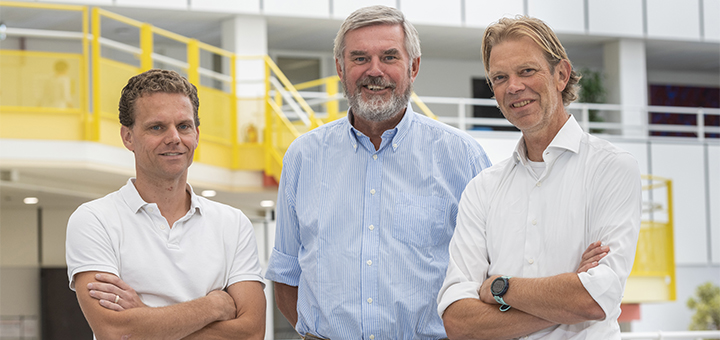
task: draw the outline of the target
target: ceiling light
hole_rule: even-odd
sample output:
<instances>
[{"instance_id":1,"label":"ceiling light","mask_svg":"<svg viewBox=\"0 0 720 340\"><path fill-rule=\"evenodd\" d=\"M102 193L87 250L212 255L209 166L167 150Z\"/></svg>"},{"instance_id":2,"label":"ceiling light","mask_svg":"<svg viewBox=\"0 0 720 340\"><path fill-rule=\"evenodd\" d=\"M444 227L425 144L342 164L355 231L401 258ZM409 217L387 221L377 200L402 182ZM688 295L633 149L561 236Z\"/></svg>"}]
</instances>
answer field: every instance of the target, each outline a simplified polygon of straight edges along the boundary
<instances>
[{"instance_id":1,"label":"ceiling light","mask_svg":"<svg viewBox=\"0 0 720 340\"><path fill-rule=\"evenodd\" d=\"M27 197L23 199L23 201L24 203L29 205L36 204L40 201L39 200L37 197Z\"/></svg>"},{"instance_id":2,"label":"ceiling light","mask_svg":"<svg viewBox=\"0 0 720 340\"><path fill-rule=\"evenodd\" d=\"M203 190L201 193L202 196L205 197L215 197L217 193L215 190Z\"/></svg>"},{"instance_id":3,"label":"ceiling light","mask_svg":"<svg viewBox=\"0 0 720 340\"><path fill-rule=\"evenodd\" d=\"M270 200L264 200L260 202L261 207L266 208L272 208L274 205L275 204L274 201Z\"/></svg>"}]
</instances>

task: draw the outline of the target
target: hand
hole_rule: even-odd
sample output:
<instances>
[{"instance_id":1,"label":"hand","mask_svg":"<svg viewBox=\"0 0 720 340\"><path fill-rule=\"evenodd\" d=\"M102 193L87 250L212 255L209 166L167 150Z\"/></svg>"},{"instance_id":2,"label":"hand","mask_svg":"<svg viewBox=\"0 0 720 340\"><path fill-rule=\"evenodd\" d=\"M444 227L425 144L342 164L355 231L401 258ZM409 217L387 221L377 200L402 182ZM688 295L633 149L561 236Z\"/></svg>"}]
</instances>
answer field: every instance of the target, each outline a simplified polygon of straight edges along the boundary
<instances>
[{"instance_id":1,"label":"hand","mask_svg":"<svg viewBox=\"0 0 720 340\"><path fill-rule=\"evenodd\" d=\"M499 304L494 298L492 294L491 287L493 281L497 278L501 277L501 275L496 275L490 277L483 282L478 292L480 297L481 301L488 304Z\"/></svg>"},{"instance_id":2,"label":"hand","mask_svg":"<svg viewBox=\"0 0 720 340\"><path fill-rule=\"evenodd\" d=\"M588 247L584 252L582 256L581 262L576 272L577 273L587 272L590 269L598 266L600 260L606 256L609 252L609 246L602 246L601 241L596 241L588 246Z\"/></svg>"},{"instance_id":3,"label":"hand","mask_svg":"<svg viewBox=\"0 0 720 340\"><path fill-rule=\"evenodd\" d=\"M234 299L226 292L222 290L216 290L211 292L206 296L216 298L220 304L220 308L216 308L221 312L221 315L219 321L224 321L233 319L237 317L237 310Z\"/></svg>"},{"instance_id":4,"label":"hand","mask_svg":"<svg viewBox=\"0 0 720 340\"><path fill-rule=\"evenodd\" d=\"M87 287L92 298L99 300L100 305L108 309L116 311L122 311L128 309L146 306L139 297L132 287L131 287L118 277L111 274L95 274L96 282L88 283Z\"/></svg>"}]
</instances>

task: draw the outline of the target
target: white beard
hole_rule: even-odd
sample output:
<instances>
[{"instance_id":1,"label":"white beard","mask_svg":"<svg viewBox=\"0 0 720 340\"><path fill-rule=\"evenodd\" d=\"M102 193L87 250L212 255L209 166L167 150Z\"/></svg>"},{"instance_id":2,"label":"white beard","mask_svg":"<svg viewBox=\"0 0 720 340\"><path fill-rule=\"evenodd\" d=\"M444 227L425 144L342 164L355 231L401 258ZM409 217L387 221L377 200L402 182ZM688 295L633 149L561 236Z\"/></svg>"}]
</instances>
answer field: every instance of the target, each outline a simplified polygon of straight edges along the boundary
<instances>
[{"instance_id":1,"label":"white beard","mask_svg":"<svg viewBox=\"0 0 720 340\"><path fill-rule=\"evenodd\" d=\"M350 94L347 89L346 80L343 78L344 91L351 109L352 114L360 117L366 120L378 122L387 120L402 112L407 105L412 93L412 82L409 83L404 93L399 95L395 91L397 88L396 84L388 82L381 78L371 78L367 77L357 81L355 93ZM390 87L392 90L392 95L390 99L386 100L379 96L372 96L369 100L365 100L362 95L361 90L364 85L376 85Z\"/></svg>"}]
</instances>

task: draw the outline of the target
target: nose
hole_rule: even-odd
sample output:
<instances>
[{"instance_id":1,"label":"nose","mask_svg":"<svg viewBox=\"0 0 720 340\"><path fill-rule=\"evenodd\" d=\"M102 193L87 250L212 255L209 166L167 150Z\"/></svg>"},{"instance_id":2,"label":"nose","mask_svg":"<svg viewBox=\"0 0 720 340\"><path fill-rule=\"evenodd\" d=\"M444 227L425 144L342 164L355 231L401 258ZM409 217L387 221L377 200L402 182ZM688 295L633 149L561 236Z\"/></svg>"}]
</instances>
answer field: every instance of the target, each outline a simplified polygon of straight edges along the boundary
<instances>
[{"instance_id":1,"label":"nose","mask_svg":"<svg viewBox=\"0 0 720 340\"><path fill-rule=\"evenodd\" d=\"M381 58L372 58L372 59L369 64L369 68L367 71L367 75L369 76L376 77L380 77L384 75L383 68L384 66L380 59Z\"/></svg>"},{"instance_id":2,"label":"nose","mask_svg":"<svg viewBox=\"0 0 720 340\"><path fill-rule=\"evenodd\" d=\"M170 144L178 144L180 141L179 132L177 128L176 127L172 127L168 129L167 128L167 132L165 136L165 143L169 145Z\"/></svg>"},{"instance_id":3,"label":"nose","mask_svg":"<svg viewBox=\"0 0 720 340\"><path fill-rule=\"evenodd\" d=\"M524 90L525 86L521 79L518 77L510 75L508 79L507 93L512 94L514 94L523 90Z\"/></svg>"}]
</instances>

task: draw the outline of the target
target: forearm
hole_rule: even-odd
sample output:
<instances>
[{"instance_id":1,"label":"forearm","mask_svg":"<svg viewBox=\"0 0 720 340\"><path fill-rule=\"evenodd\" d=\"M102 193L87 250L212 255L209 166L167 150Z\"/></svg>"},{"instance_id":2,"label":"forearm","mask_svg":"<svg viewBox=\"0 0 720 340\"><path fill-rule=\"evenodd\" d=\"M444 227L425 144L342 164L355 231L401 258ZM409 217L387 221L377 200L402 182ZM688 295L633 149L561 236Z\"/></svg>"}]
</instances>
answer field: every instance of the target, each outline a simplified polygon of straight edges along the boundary
<instances>
[{"instance_id":1,"label":"forearm","mask_svg":"<svg viewBox=\"0 0 720 340\"><path fill-rule=\"evenodd\" d=\"M264 320L254 321L239 319L235 319L233 320L214 322L195 332L184 338L185 340L208 339L212 340L217 339L263 339L265 334L265 327L266 325Z\"/></svg>"},{"instance_id":2,"label":"forearm","mask_svg":"<svg viewBox=\"0 0 720 340\"><path fill-rule=\"evenodd\" d=\"M549 321L560 324L573 324L587 321L604 319L605 315L602 309L587 291L582 284L576 273L567 273L554 276L539 278L510 278L510 288L503 298L513 308Z\"/></svg>"},{"instance_id":3,"label":"forearm","mask_svg":"<svg viewBox=\"0 0 720 340\"><path fill-rule=\"evenodd\" d=\"M222 316L217 306L217 302L213 301L214 297L207 296L198 299L183 303L169 306L156 308L148 307L135 308L118 312L114 311L104 311L105 316L101 322L94 322L93 331L98 339L118 339L122 338L143 339L181 339L215 321L220 320Z\"/></svg>"},{"instance_id":4,"label":"forearm","mask_svg":"<svg viewBox=\"0 0 720 340\"><path fill-rule=\"evenodd\" d=\"M285 317L294 327L297 323L298 319L297 307L298 295L298 287L290 286L282 283L274 282L274 288L275 300L278 308Z\"/></svg>"},{"instance_id":5,"label":"forearm","mask_svg":"<svg viewBox=\"0 0 720 340\"><path fill-rule=\"evenodd\" d=\"M449 339L507 339L519 337L535 332L554 325L553 323L515 309L511 309L505 312L501 312L498 305L487 304L477 299L462 299L451 304L445 311L443 315L443 321Z\"/></svg>"}]
</instances>

